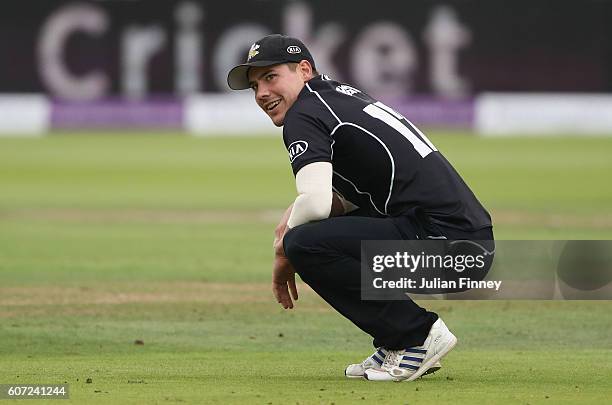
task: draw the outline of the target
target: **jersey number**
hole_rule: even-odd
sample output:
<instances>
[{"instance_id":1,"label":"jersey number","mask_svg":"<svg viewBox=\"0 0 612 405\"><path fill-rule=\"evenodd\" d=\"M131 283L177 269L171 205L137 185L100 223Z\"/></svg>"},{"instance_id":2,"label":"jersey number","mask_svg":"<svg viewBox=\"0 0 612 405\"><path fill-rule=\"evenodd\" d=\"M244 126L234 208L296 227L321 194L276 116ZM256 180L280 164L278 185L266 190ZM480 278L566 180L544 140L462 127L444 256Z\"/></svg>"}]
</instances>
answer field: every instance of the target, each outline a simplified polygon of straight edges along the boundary
<instances>
[{"instance_id":1,"label":"jersey number","mask_svg":"<svg viewBox=\"0 0 612 405\"><path fill-rule=\"evenodd\" d=\"M404 117L403 116L381 102L377 102L373 104L370 104L363 109L364 112L373 117L381 120L403 135L414 147L417 152L424 158L433 151L438 151L435 147L424 134ZM400 120L405 120L408 125L407 126Z\"/></svg>"}]
</instances>

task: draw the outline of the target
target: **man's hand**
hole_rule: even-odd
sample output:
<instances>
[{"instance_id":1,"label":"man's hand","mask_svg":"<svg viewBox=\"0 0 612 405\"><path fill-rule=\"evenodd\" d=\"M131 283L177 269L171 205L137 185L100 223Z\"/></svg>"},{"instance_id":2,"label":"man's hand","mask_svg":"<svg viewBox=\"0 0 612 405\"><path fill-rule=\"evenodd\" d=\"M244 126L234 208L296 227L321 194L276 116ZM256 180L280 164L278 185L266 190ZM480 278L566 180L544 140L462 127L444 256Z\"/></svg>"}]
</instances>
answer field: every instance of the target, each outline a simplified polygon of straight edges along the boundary
<instances>
[{"instance_id":1,"label":"man's hand","mask_svg":"<svg viewBox=\"0 0 612 405\"><path fill-rule=\"evenodd\" d=\"M273 243L274 253L272 285L272 289L275 297L285 310L293 308L293 303L292 298L297 301L298 297L297 288L295 282L295 271L285 255L283 245L283 240L284 236L287 231L287 222L294 204L288 207L275 230L275 238Z\"/></svg>"},{"instance_id":2,"label":"man's hand","mask_svg":"<svg viewBox=\"0 0 612 405\"><path fill-rule=\"evenodd\" d=\"M295 281L295 272L288 259L284 256L275 256L273 265L272 288L274 295L278 302L282 305L284 309L293 309L293 303L292 298L297 301L298 297L297 289Z\"/></svg>"}]
</instances>

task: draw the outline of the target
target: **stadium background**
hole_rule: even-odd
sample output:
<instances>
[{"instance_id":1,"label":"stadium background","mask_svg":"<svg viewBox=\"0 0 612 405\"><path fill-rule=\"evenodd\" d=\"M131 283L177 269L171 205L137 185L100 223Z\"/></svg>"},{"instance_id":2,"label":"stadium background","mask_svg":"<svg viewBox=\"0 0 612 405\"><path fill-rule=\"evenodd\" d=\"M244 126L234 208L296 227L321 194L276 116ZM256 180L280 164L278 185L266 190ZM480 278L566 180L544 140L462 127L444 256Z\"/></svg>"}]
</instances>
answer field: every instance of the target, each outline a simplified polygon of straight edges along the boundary
<instances>
[{"instance_id":1,"label":"stadium background","mask_svg":"<svg viewBox=\"0 0 612 405\"><path fill-rule=\"evenodd\" d=\"M297 309L287 313L278 308L269 291L272 231L283 208L294 199L293 179L279 133L257 109L249 92L230 94L224 86L227 67L239 62L254 39L275 31L302 37L313 52L321 71L375 94L422 128L459 171L492 214L498 239L611 239L612 233L612 137L611 3L604 1L428 1L371 3L264 1L50 1L34 3L4 1L0 18L0 268L0 383L69 383L74 403L234 403L475 402L601 402L611 394L610 301L429 301L461 339L440 373L413 383L376 386L342 378L344 364L362 359L370 352L370 341L302 285Z\"/></svg>"}]
</instances>

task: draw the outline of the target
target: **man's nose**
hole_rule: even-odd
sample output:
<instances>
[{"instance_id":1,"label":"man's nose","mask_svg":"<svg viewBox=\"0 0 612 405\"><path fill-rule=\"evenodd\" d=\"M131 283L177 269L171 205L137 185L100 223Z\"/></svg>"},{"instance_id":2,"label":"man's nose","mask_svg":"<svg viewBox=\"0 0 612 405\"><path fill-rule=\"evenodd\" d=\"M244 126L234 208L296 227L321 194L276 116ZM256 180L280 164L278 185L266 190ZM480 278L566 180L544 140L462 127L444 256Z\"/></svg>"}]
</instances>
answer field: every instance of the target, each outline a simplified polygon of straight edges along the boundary
<instances>
[{"instance_id":1,"label":"man's nose","mask_svg":"<svg viewBox=\"0 0 612 405\"><path fill-rule=\"evenodd\" d=\"M257 100L264 100L270 97L270 93L268 88L269 87L264 84L262 84L257 87L256 96Z\"/></svg>"}]
</instances>

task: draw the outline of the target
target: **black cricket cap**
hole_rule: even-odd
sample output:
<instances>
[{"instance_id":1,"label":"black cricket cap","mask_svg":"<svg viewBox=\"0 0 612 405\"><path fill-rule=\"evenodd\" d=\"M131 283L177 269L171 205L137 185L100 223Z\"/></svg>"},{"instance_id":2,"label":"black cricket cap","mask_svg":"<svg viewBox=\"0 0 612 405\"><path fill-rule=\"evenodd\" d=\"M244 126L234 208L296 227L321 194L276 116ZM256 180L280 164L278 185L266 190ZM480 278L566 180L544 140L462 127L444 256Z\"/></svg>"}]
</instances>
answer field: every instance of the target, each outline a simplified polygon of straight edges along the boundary
<instances>
[{"instance_id":1,"label":"black cricket cap","mask_svg":"<svg viewBox=\"0 0 612 405\"><path fill-rule=\"evenodd\" d=\"M255 67L270 66L290 62L298 63L303 60L309 61L314 71L315 64L312 56L304 44L298 39L278 34L272 34L260 39L253 44L250 49L245 63L238 65L231 69L228 74L227 81L230 88L234 90L240 90L250 88L247 74L250 67Z\"/></svg>"}]
</instances>

